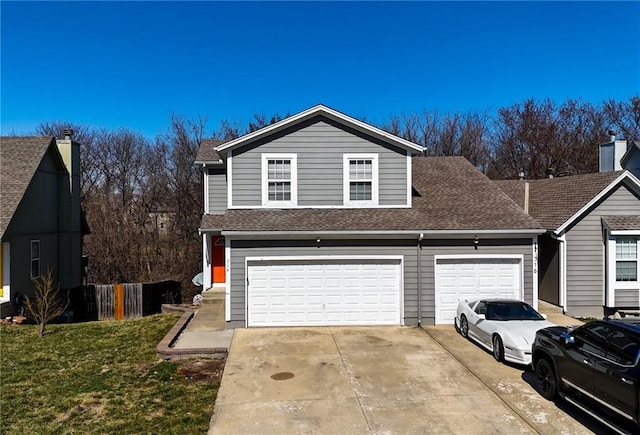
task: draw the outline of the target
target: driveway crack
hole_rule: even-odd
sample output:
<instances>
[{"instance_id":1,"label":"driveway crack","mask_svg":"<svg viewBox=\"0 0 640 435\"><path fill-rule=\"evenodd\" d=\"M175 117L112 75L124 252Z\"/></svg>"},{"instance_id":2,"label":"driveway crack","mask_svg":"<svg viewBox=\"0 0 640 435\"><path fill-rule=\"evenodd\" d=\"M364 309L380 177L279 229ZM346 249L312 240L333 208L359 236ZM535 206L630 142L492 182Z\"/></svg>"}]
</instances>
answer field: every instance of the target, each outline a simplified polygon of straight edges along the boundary
<instances>
[{"instance_id":1,"label":"driveway crack","mask_svg":"<svg viewBox=\"0 0 640 435\"><path fill-rule=\"evenodd\" d=\"M421 327L422 331L431 337L436 344L445 352L450 355L453 359L457 361L466 369L468 373L483 385L491 392L503 403L510 409L528 426L536 433L540 434L541 432L526 418L522 415L520 410L519 410L506 400L492 388L492 386L479 377L464 361L455 355L444 346L426 329Z\"/></svg>"},{"instance_id":2,"label":"driveway crack","mask_svg":"<svg viewBox=\"0 0 640 435\"><path fill-rule=\"evenodd\" d=\"M329 329L331 336L341 360L344 368L346 372L357 402L368 429L369 432L372 432L372 427L370 423L361 401L360 397L357 390L355 386L354 377L347 365L340 349L334 335L332 328L329 327Z\"/></svg>"}]
</instances>

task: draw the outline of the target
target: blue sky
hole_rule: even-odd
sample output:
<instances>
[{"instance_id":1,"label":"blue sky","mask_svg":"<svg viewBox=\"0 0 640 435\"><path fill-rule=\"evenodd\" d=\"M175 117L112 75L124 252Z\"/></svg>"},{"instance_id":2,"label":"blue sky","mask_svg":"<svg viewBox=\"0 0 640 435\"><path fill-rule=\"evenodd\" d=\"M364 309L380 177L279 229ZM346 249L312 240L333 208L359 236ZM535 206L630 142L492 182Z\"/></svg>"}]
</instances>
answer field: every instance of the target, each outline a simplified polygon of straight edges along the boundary
<instances>
[{"instance_id":1,"label":"blue sky","mask_svg":"<svg viewBox=\"0 0 640 435\"><path fill-rule=\"evenodd\" d=\"M561 101L572 97L599 104L603 99L625 100L640 93L640 2L406 2L180 2L1 2L1 134L30 132L40 121L63 120L105 128L127 127L151 137L166 130L171 113L208 117L208 131L218 128L221 119L249 120L254 113L295 113L319 103L374 123L386 121L390 115L437 109L440 113L492 110L531 98Z\"/></svg>"}]
</instances>

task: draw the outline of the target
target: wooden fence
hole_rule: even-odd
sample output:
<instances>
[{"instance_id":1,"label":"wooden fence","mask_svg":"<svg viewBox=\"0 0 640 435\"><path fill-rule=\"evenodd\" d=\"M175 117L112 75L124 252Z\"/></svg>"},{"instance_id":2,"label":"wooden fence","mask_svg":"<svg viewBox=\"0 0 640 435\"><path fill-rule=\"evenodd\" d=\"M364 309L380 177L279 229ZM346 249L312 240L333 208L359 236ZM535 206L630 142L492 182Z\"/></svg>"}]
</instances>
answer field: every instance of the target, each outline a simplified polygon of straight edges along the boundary
<instances>
[{"instance_id":1,"label":"wooden fence","mask_svg":"<svg viewBox=\"0 0 640 435\"><path fill-rule=\"evenodd\" d=\"M120 284L90 285L72 293L73 310L76 314L76 321L105 320L119 320L140 317L161 312L161 304L173 304L181 302L181 296L180 283L176 281L164 281L153 283L130 283Z\"/></svg>"},{"instance_id":2,"label":"wooden fence","mask_svg":"<svg viewBox=\"0 0 640 435\"><path fill-rule=\"evenodd\" d=\"M95 285L98 314L98 320L121 320L127 318L143 317L142 303L143 295L143 286L140 282L136 284Z\"/></svg>"}]
</instances>

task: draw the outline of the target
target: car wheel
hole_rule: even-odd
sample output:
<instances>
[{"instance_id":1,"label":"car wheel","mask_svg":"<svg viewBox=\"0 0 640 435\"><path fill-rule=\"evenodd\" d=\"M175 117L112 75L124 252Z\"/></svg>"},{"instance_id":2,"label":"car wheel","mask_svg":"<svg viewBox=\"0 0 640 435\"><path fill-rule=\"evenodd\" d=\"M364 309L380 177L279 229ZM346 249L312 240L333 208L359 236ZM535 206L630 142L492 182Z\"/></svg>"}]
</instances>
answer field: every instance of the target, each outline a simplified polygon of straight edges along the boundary
<instances>
[{"instance_id":1,"label":"car wheel","mask_svg":"<svg viewBox=\"0 0 640 435\"><path fill-rule=\"evenodd\" d=\"M504 360L504 349L502 340L500 336L498 335L494 335L492 339L493 349L493 355L496 360L496 361L501 362Z\"/></svg>"},{"instance_id":2,"label":"car wheel","mask_svg":"<svg viewBox=\"0 0 640 435\"><path fill-rule=\"evenodd\" d=\"M461 315L460 320L460 333L463 337L467 338L468 336L468 329L469 331L468 323L467 319L465 315Z\"/></svg>"},{"instance_id":3,"label":"car wheel","mask_svg":"<svg viewBox=\"0 0 640 435\"><path fill-rule=\"evenodd\" d=\"M536 363L535 368L536 382L541 395L548 400L554 400L557 394L557 380L553 368L547 359L541 358Z\"/></svg>"}]
</instances>

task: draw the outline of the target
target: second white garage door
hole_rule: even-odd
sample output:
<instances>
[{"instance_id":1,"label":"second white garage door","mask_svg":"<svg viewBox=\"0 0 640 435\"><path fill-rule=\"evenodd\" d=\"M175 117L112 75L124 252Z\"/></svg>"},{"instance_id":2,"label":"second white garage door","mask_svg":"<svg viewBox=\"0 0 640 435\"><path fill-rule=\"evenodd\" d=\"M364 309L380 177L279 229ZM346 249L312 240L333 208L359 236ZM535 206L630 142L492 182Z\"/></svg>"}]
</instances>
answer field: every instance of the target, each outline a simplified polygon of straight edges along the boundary
<instances>
[{"instance_id":1,"label":"second white garage door","mask_svg":"<svg viewBox=\"0 0 640 435\"><path fill-rule=\"evenodd\" d=\"M248 285L248 326L309 326L332 325L398 325L402 322L400 318L401 292L401 263L399 259L352 259L318 260L311 259L295 261L287 260L247 261Z\"/></svg>"},{"instance_id":2,"label":"second white garage door","mask_svg":"<svg viewBox=\"0 0 640 435\"><path fill-rule=\"evenodd\" d=\"M481 298L508 298L523 299L522 284L521 258L496 259L490 258L476 259L436 259L435 318L436 324L453 324L458 301L466 299L470 301Z\"/></svg>"}]
</instances>

